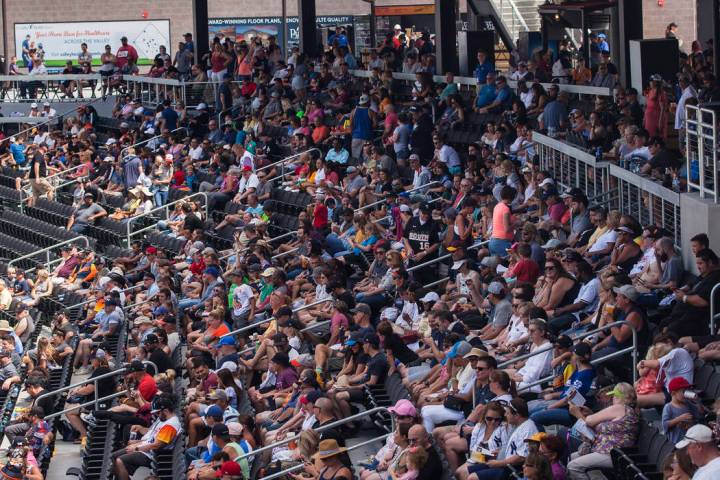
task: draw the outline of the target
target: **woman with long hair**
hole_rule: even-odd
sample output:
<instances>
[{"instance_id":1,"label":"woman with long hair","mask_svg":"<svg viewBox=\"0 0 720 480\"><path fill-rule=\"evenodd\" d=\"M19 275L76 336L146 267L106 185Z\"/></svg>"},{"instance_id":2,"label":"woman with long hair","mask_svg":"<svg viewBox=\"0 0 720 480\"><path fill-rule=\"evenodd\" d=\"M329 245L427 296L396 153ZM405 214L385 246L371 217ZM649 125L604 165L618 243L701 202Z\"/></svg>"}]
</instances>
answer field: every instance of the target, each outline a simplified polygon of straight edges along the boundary
<instances>
[{"instance_id":1,"label":"woman with long hair","mask_svg":"<svg viewBox=\"0 0 720 480\"><path fill-rule=\"evenodd\" d=\"M486 459L480 451L484 450L496 453L500 451L510 436L510 431L505 421L505 408L500 402L492 401L485 406L484 417L470 429L470 435L462 435L445 441L444 447L450 468L458 478L465 478L469 477L468 462L458 466L461 455L467 452L470 460L474 462L482 462Z\"/></svg>"},{"instance_id":2,"label":"woman with long hair","mask_svg":"<svg viewBox=\"0 0 720 480\"><path fill-rule=\"evenodd\" d=\"M566 305L572 302L576 296L578 288L577 282L565 269L560 261L555 258L548 258L545 263L544 275L538 279L536 286L536 293L533 299L533 303L538 307L542 308L547 311Z\"/></svg>"},{"instance_id":3,"label":"woman with long hair","mask_svg":"<svg viewBox=\"0 0 720 480\"><path fill-rule=\"evenodd\" d=\"M643 126L648 133L650 137L659 136L663 138L667 138L667 127L669 104L668 98L663 88L663 79L658 75L653 75L647 88L644 93L646 100L646 107L643 122Z\"/></svg>"}]
</instances>

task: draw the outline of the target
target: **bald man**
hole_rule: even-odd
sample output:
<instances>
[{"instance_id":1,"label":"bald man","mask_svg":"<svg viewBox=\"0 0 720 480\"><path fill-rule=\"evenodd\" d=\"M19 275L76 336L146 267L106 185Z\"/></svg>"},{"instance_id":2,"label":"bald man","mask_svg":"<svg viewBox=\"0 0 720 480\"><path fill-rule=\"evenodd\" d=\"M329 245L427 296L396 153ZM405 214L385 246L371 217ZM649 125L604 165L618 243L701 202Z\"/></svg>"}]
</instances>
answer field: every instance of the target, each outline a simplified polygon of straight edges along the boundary
<instances>
[{"instance_id":1,"label":"bald man","mask_svg":"<svg viewBox=\"0 0 720 480\"><path fill-rule=\"evenodd\" d=\"M427 452L428 458L424 465L419 471L418 480L436 480L442 477L443 471L442 462L437 452L430 442L428 433L422 424L412 425L408 433L409 446L412 447L424 448Z\"/></svg>"}]
</instances>

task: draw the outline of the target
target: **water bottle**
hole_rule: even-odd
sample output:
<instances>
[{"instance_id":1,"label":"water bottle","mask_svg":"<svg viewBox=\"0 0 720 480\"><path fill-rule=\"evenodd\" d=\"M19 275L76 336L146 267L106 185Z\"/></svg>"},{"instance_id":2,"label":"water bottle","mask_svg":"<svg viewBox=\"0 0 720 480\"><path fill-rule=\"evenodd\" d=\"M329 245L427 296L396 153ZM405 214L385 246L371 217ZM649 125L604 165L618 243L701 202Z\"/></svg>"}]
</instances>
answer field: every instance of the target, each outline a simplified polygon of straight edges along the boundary
<instances>
[{"instance_id":1,"label":"water bottle","mask_svg":"<svg viewBox=\"0 0 720 480\"><path fill-rule=\"evenodd\" d=\"M595 156L596 162L601 162L603 159L603 152L602 147L598 146L595 150Z\"/></svg>"}]
</instances>

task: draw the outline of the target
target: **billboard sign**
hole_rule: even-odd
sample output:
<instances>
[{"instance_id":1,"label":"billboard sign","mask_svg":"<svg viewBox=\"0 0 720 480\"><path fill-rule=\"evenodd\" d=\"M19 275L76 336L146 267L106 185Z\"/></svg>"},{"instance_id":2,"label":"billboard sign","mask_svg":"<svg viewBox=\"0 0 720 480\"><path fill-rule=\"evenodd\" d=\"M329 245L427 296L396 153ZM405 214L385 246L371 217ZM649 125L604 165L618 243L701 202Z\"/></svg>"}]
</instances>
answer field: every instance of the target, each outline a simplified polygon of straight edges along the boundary
<instances>
[{"instance_id":1,"label":"billboard sign","mask_svg":"<svg viewBox=\"0 0 720 480\"><path fill-rule=\"evenodd\" d=\"M128 37L128 43L137 50L139 58L138 63L142 65L151 64L161 44L167 48L168 54L172 50L170 42L170 20L133 20L125 21L77 22L37 23L15 23L15 53L18 60L22 60L23 43L27 40L30 48L38 48L42 45L46 66L64 66L65 62L70 59L76 63L81 44L86 43L93 58L93 63L98 65L106 44L111 45L114 54L121 45L120 38L124 36ZM26 39L27 34L30 38Z\"/></svg>"}]
</instances>

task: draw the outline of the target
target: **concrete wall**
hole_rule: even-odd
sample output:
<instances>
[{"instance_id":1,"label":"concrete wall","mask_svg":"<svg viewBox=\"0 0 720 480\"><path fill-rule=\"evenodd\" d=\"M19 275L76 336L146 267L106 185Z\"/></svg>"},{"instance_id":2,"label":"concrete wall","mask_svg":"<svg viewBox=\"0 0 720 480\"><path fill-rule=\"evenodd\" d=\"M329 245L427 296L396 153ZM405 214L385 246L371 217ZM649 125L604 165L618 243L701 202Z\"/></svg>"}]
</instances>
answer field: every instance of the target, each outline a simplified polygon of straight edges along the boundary
<instances>
[{"instance_id":1,"label":"concrete wall","mask_svg":"<svg viewBox=\"0 0 720 480\"><path fill-rule=\"evenodd\" d=\"M697 39L697 30L696 26L697 18L696 0L664 0L664 6L658 6L658 0L642 0L643 10L643 37L647 39L658 38L664 38L666 26L671 22L675 22L678 26L678 36L684 41L682 50L689 51L691 42Z\"/></svg>"},{"instance_id":2,"label":"concrete wall","mask_svg":"<svg viewBox=\"0 0 720 480\"><path fill-rule=\"evenodd\" d=\"M707 233L710 240L710 247L716 252L720 252L720 205L714 203L708 199L702 199L696 194L685 193L680 195L681 223L681 235L682 253L685 266L696 273L695 260L690 249L690 238L700 233Z\"/></svg>"}]
</instances>

